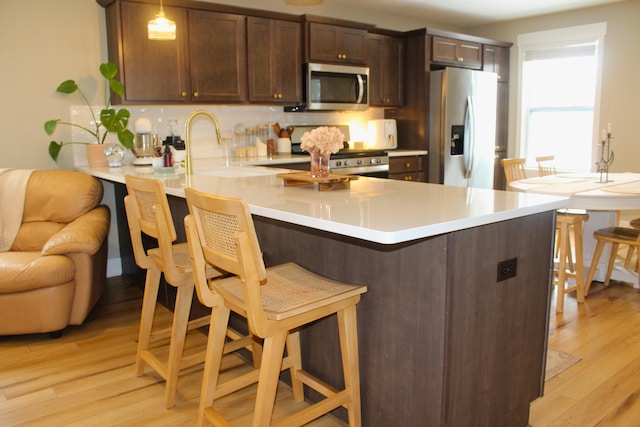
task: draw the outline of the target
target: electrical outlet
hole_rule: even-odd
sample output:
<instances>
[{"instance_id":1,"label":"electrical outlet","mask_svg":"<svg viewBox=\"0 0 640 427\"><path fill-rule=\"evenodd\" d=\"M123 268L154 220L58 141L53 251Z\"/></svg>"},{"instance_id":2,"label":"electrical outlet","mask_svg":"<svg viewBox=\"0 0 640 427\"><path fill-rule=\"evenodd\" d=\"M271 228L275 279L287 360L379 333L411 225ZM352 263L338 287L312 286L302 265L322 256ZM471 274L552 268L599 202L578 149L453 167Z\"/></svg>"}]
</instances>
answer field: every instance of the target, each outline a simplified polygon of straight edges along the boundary
<instances>
[{"instance_id":1,"label":"electrical outlet","mask_svg":"<svg viewBox=\"0 0 640 427\"><path fill-rule=\"evenodd\" d=\"M499 262L497 266L497 282L503 281L516 276L517 274L517 258L512 258Z\"/></svg>"}]
</instances>

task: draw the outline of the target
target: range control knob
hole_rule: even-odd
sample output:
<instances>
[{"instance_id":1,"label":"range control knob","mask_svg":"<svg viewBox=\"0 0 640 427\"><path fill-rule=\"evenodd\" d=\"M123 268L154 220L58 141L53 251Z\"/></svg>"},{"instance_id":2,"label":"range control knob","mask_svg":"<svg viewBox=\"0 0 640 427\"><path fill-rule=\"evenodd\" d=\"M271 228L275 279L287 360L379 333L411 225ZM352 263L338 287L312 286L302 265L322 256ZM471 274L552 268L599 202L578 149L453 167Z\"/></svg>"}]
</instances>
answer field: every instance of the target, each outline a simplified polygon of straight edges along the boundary
<instances>
[{"instance_id":1,"label":"range control knob","mask_svg":"<svg viewBox=\"0 0 640 427\"><path fill-rule=\"evenodd\" d=\"M344 162L344 166L349 166L351 165L351 161L349 160L345 160Z\"/></svg>"}]
</instances>

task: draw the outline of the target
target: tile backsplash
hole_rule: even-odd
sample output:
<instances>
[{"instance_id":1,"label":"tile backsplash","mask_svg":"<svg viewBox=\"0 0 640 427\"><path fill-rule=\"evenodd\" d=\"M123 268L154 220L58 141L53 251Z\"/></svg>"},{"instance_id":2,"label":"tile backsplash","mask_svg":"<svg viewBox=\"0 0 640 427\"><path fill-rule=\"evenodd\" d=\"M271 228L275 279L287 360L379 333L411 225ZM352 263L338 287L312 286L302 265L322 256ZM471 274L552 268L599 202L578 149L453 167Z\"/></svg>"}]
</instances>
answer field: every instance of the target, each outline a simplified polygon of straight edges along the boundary
<instances>
[{"instance_id":1,"label":"tile backsplash","mask_svg":"<svg viewBox=\"0 0 640 427\"><path fill-rule=\"evenodd\" d=\"M176 133L185 139L185 120L195 110L204 109L214 114L218 120L222 134L231 135L235 126L251 127L262 124L278 123L282 126L297 125L350 125L351 141L365 141L368 120L384 118L383 108L370 108L364 112L358 111L309 112L295 113L285 113L282 107L270 106L193 105L127 105L115 107L129 109L131 116L129 129L135 133L135 120L142 117L149 119L152 127L152 133L156 133L161 141L171 134L170 120L177 120ZM194 158L215 157L224 157L226 153L223 146L217 143L213 124L204 116L193 119L191 126L191 140L192 154ZM87 107L75 106L71 108L71 122L91 128L92 117ZM77 166L86 165L86 158L84 146L74 145L73 163ZM72 136L75 141L87 141L91 140L83 130L74 127ZM107 142L117 142L116 135L109 135ZM101 107L95 107L98 112Z\"/></svg>"}]
</instances>

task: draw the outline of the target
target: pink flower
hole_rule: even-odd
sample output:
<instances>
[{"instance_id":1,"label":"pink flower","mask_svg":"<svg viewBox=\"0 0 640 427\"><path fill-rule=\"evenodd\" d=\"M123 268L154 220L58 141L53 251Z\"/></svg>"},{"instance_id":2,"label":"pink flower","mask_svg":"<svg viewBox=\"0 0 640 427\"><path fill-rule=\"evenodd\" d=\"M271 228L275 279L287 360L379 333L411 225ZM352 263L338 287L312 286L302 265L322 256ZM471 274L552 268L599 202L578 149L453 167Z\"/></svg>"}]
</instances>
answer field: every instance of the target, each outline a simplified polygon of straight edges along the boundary
<instances>
[{"instance_id":1,"label":"pink flower","mask_svg":"<svg viewBox=\"0 0 640 427\"><path fill-rule=\"evenodd\" d=\"M304 133L301 138L301 148L307 152L316 151L327 153L337 153L343 146L345 136L338 128L334 127L321 126Z\"/></svg>"}]
</instances>

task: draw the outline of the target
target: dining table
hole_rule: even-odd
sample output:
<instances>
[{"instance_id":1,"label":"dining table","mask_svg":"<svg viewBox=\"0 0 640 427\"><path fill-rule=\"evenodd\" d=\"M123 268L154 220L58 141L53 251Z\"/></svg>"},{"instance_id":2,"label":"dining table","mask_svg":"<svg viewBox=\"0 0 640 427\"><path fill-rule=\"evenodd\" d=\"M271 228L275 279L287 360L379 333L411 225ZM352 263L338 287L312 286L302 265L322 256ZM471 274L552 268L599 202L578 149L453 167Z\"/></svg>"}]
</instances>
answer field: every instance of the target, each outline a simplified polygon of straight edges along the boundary
<instances>
[{"instance_id":1,"label":"dining table","mask_svg":"<svg viewBox=\"0 0 640 427\"><path fill-rule=\"evenodd\" d=\"M584 227L583 238L583 263L586 271L590 268L596 244L593 232L599 229L618 225L618 216L620 211L640 209L640 173L627 172L606 174L587 172L569 172L550 175L531 177L514 181L509 184L509 190L523 192L562 196L567 197L567 204L566 208L587 210L589 217ZM616 262L611 278L615 280L632 283L634 287L638 288L638 273L632 270L627 269L622 262ZM594 280L603 282L606 271L606 263L609 257L609 249L608 244L599 260Z\"/></svg>"}]
</instances>

